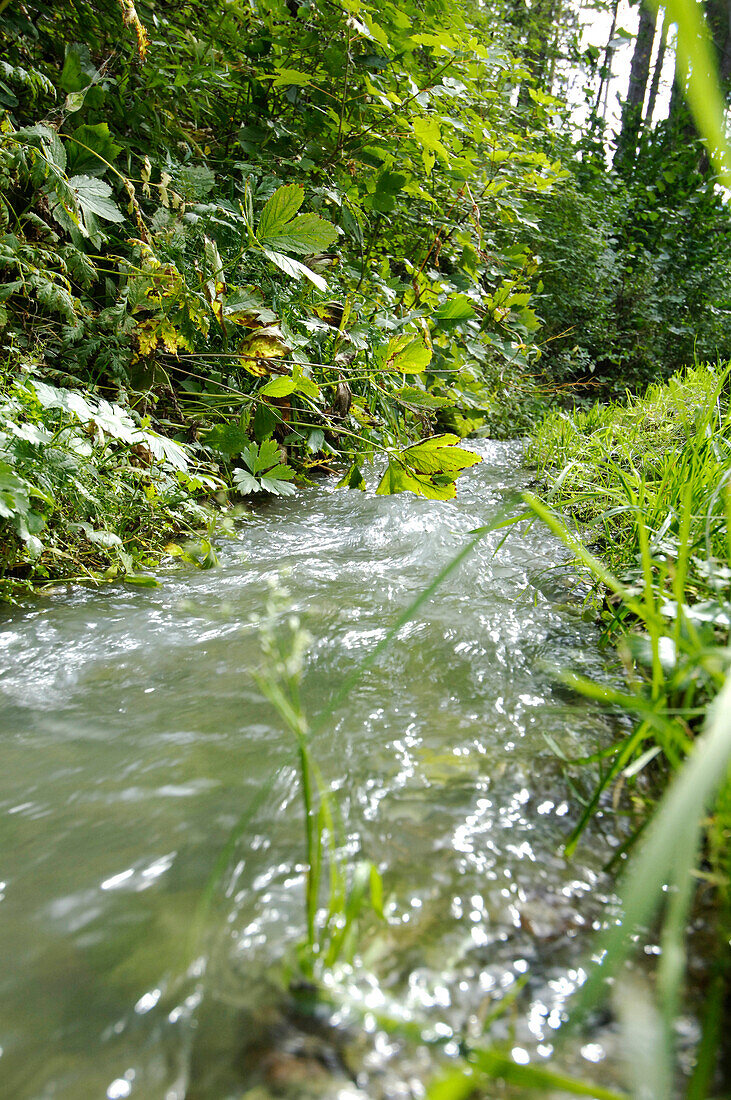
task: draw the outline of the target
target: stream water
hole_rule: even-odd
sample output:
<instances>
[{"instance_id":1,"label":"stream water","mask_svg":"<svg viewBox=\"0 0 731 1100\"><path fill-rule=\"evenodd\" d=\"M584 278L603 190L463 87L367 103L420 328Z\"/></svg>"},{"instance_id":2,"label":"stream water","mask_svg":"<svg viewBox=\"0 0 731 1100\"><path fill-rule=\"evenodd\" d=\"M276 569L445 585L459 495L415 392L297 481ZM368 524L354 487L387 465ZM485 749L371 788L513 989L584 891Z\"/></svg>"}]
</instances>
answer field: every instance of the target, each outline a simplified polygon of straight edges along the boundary
<instances>
[{"instance_id":1,"label":"stream water","mask_svg":"<svg viewBox=\"0 0 731 1100\"><path fill-rule=\"evenodd\" d=\"M432 1047L408 1044L382 1025L381 1012L423 1022L454 1057L451 1033L479 1037L486 1018L524 983L490 1036L509 1040L518 1062L548 1057L562 1005L581 978L593 926L606 919L613 903L600 868L617 843L612 815L599 817L571 863L559 853L578 813L555 747L570 758L584 755L612 738L611 720L559 685L557 669L606 677L604 658L560 567L566 552L538 526L484 540L364 676L311 747L325 777L336 789L352 858L371 857L383 871L389 924L365 929L361 967L340 974L343 1006L324 1022L285 1002L281 964L304 934L302 822L292 741L250 677L262 658L250 617L262 610L269 580L286 571L292 606L314 638L302 689L308 712L315 717L404 609L463 545L470 530L489 521L527 482L518 444L479 443L483 462L461 478L457 502L441 503L325 488L300 490L294 499L261 503L221 547L221 565L206 573L179 566L162 573L161 588L80 590L3 612L0 621L0 880L0 1094L8 1100L216 1100L281 1096L420 1097L437 1061ZM572 1064L608 1084L617 1078L611 1026L607 1021L572 1051ZM234 847L202 919L201 898L232 829L261 790L267 792Z\"/></svg>"}]
</instances>

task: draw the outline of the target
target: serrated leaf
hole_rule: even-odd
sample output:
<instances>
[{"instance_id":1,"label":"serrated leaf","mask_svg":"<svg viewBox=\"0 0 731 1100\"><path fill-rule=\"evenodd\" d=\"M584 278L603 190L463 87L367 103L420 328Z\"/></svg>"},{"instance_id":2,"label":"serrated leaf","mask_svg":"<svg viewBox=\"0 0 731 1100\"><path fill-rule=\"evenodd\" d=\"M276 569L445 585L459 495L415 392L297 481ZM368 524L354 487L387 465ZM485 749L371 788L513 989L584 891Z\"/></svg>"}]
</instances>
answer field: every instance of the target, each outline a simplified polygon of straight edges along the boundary
<instances>
[{"instance_id":1,"label":"serrated leaf","mask_svg":"<svg viewBox=\"0 0 731 1100\"><path fill-rule=\"evenodd\" d=\"M424 150L436 155L444 164L449 165L449 155L441 140L441 130L438 120L432 116L428 118L415 118L412 124L414 136ZM427 174L430 174L431 168L427 167ZM428 164L433 165L433 156ZM428 163L425 158L425 165Z\"/></svg>"},{"instance_id":2,"label":"serrated leaf","mask_svg":"<svg viewBox=\"0 0 731 1100\"><path fill-rule=\"evenodd\" d=\"M239 492L243 495L247 495L250 493L262 491L258 480L245 470L238 469L234 471L233 478L234 483Z\"/></svg>"},{"instance_id":3,"label":"serrated leaf","mask_svg":"<svg viewBox=\"0 0 731 1100\"><path fill-rule=\"evenodd\" d=\"M111 187L103 181L86 175L79 175L69 178L68 184L84 215L93 214L109 222L118 223L124 221L124 216L116 204L110 197L112 193Z\"/></svg>"},{"instance_id":4,"label":"serrated leaf","mask_svg":"<svg viewBox=\"0 0 731 1100\"><path fill-rule=\"evenodd\" d=\"M259 220L257 235L261 241L277 233L296 215L304 200L304 189L296 184L290 184L278 188L265 205Z\"/></svg>"},{"instance_id":5,"label":"serrated leaf","mask_svg":"<svg viewBox=\"0 0 731 1100\"><path fill-rule=\"evenodd\" d=\"M114 142L107 123L82 124L69 136L64 135L67 151L68 171L79 175L96 176L102 175L108 169L105 162L112 163L123 148Z\"/></svg>"},{"instance_id":6,"label":"serrated leaf","mask_svg":"<svg viewBox=\"0 0 731 1100\"><path fill-rule=\"evenodd\" d=\"M366 483L361 470L357 463L354 463L347 472L338 484L338 487L346 487L365 491L366 487Z\"/></svg>"},{"instance_id":7,"label":"serrated leaf","mask_svg":"<svg viewBox=\"0 0 731 1100\"><path fill-rule=\"evenodd\" d=\"M422 373L431 361L433 351L419 338L406 334L402 334L392 338L386 346L378 349L376 355L377 365L383 370L404 373Z\"/></svg>"},{"instance_id":8,"label":"serrated leaf","mask_svg":"<svg viewBox=\"0 0 731 1100\"><path fill-rule=\"evenodd\" d=\"M454 474L482 462L479 455L455 445L458 440L458 436L447 434L432 438L411 446L402 452L403 459L418 472L430 474Z\"/></svg>"},{"instance_id":9,"label":"serrated leaf","mask_svg":"<svg viewBox=\"0 0 731 1100\"><path fill-rule=\"evenodd\" d=\"M388 495L408 491L428 499L443 500L452 499L456 494L456 486L451 481L443 485L438 485L432 482L429 476L421 475L412 470L408 470L396 460L390 460L387 468L376 490L377 495Z\"/></svg>"},{"instance_id":10,"label":"serrated leaf","mask_svg":"<svg viewBox=\"0 0 731 1100\"><path fill-rule=\"evenodd\" d=\"M296 384L292 378L288 377L278 377L271 380L262 387L258 392L258 396L278 398L287 396L294 392L296 388Z\"/></svg>"},{"instance_id":11,"label":"serrated leaf","mask_svg":"<svg viewBox=\"0 0 731 1100\"><path fill-rule=\"evenodd\" d=\"M280 462L280 451L279 446L274 440L268 440L258 445L254 443L240 452L242 458L252 473L256 474Z\"/></svg>"},{"instance_id":12,"label":"serrated leaf","mask_svg":"<svg viewBox=\"0 0 731 1100\"><path fill-rule=\"evenodd\" d=\"M381 173L376 182L376 194L383 194L394 195L401 191L409 177L399 172L391 172L386 170Z\"/></svg>"},{"instance_id":13,"label":"serrated leaf","mask_svg":"<svg viewBox=\"0 0 731 1100\"><path fill-rule=\"evenodd\" d=\"M476 314L473 303L466 295L460 294L450 298L439 306L434 315L438 322L444 327L451 327L462 321L474 318Z\"/></svg>"},{"instance_id":14,"label":"serrated leaf","mask_svg":"<svg viewBox=\"0 0 731 1100\"><path fill-rule=\"evenodd\" d=\"M284 68L268 74L262 74L267 78L272 79L273 83L273 87L292 86L306 87L312 84L312 78L309 74L293 69Z\"/></svg>"},{"instance_id":15,"label":"serrated leaf","mask_svg":"<svg viewBox=\"0 0 731 1100\"><path fill-rule=\"evenodd\" d=\"M436 409L454 405L454 400L436 395L414 386L405 386L394 392L395 396L407 404L421 408L428 409Z\"/></svg>"},{"instance_id":16,"label":"serrated leaf","mask_svg":"<svg viewBox=\"0 0 731 1100\"><path fill-rule=\"evenodd\" d=\"M133 438L132 442L143 443L150 451L157 461L165 462L172 466L178 471L185 472L188 468L188 453L183 445L167 437L151 431L140 430Z\"/></svg>"},{"instance_id":17,"label":"serrated leaf","mask_svg":"<svg viewBox=\"0 0 731 1100\"><path fill-rule=\"evenodd\" d=\"M84 90L98 78L99 74L91 59L89 48L82 44L76 43L66 47L66 54L63 68L60 79L61 88L67 92L76 92Z\"/></svg>"},{"instance_id":18,"label":"serrated leaf","mask_svg":"<svg viewBox=\"0 0 731 1100\"><path fill-rule=\"evenodd\" d=\"M269 234L265 237L260 235L260 240L274 250L294 252L301 255L312 255L327 250L339 236L334 225L318 215L310 213L298 216L288 223L280 233Z\"/></svg>"},{"instance_id":19,"label":"serrated leaf","mask_svg":"<svg viewBox=\"0 0 731 1100\"><path fill-rule=\"evenodd\" d=\"M267 470L265 476L268 478L273 478L285 480L290 480L294 478L295 472L290 466L280 462L275 466Z\"/></svg>"},{"instance_id":20,"label":"serrated leaf","mask_svg":"<svg viewBox=\"0 0 731 1100\"><path fill-rule=\"evenodd\" d=\"M296 384L296 391L300 392L313 399L320 397L320 386L309 377L300 374L297 378L295 374Z\"/></svg>"}]
</instances>

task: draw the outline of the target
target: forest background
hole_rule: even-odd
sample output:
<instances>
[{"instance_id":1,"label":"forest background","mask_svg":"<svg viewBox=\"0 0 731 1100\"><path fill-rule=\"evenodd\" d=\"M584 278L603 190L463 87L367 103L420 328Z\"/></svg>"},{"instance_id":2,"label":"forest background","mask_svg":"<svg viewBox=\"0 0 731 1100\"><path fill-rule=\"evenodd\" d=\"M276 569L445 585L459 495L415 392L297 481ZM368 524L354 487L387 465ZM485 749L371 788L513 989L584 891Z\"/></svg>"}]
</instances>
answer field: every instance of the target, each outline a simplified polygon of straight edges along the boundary
<instances>
[{"instance_id":1,"label":"forest background","mask_svg":"<svg viewBox=\"0 0 731 1100\"><path fill-rule=\"evenodd\" d=\"M731 249L726 203L677 84L663 103L661 75L674 41L670 20L641 8L636 35L622 27L617 3L605 9L610 28L605 48L584 45L580 6L549 0L534 4L387 4L191 2L45 4L13 1L2 3L3 60L0 64L1 382L0 505L4 534L0 564L6 594L29 581L118 576L146 584L142 568L164 550L203 566L213 561L212 533L243 495L292 492L292 482L337 469L352 488L363 486L362 461L376 456L384 471L380 489L448 498L468 457L456 441L471 432L500 436L523 433L547 402L587 403L665 378L687 362L731 356L728 274ZM716 0L707 6L725 90L731 77L726 5ZM633 59L619 126L609 92L617 46L629 43Z\"/></svg>"}]
</instances>

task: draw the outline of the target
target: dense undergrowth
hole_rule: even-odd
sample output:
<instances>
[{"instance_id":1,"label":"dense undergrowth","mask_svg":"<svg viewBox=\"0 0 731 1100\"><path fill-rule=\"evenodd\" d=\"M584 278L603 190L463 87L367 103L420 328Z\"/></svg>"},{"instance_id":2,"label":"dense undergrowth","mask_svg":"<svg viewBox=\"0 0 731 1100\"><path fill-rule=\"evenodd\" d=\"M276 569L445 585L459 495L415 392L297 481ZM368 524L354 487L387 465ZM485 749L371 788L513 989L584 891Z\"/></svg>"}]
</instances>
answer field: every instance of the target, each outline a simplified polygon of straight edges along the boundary
<instances>
[{"instance_id":1,"label":"dense undergrowth","mask_svg":"<svg viewBox=\"0 0 731 1100\"><path fill-rule=\"evenodd\" d=\"M377 455L384 471L381 492L410 491L445 499L466 459L454 446L458 437L478 428L500 434L526 424L535 388L528 369L541 353L530 337L539 325L530 303L538 266L528 231L536 204L564 173L526 126L511 99L521 67L480 13L437 3L426 14L427 34L396 9L270 5L258 12L225 3L212 27L205 4L107 4L9 4L2 14L9 47L2 69L0 145L0 262L4 276L0 302L8 428L1 445L5 591L24 579L135 573L177 531L212 522L238 498L257 492L290 493L295 472L305 481L313 469L339 470L351 488L363 486L360 462ZM409 445L434 436L439 443L414 451ZM196 502L209 489L208 515Z\"/></svg>"}]
</instances>

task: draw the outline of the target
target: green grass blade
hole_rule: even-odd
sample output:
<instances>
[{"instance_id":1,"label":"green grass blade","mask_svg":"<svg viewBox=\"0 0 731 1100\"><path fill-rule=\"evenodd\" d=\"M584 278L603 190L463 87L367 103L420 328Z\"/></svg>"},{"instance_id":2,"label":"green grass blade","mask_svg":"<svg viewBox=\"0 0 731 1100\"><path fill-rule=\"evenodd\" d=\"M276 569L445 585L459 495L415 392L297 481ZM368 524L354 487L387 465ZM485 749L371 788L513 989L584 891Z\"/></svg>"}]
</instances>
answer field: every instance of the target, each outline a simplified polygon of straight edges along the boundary
<instances>
[{"instance_id":1,"label":"green grass blade","mask_svg":"<svg viewBox=\"0 0 731 1100\"><path fill-rule=\"evenodd\" d=\"M582 989L571 1017L572 1021L579 1019L602 999L606 979L616 972L634 948L632 934L647 926L665 897L664 886L669 880L683 885L692 874L705 813L720 785L726 777L731 760L731 677L710 707L705 732L697 740L693 751L662 799L640 847L630 862L620 894L624 916L622 923L613 927L600 944L605 953L602 963L592 971Z\"/></svg>"}]
</instances>

